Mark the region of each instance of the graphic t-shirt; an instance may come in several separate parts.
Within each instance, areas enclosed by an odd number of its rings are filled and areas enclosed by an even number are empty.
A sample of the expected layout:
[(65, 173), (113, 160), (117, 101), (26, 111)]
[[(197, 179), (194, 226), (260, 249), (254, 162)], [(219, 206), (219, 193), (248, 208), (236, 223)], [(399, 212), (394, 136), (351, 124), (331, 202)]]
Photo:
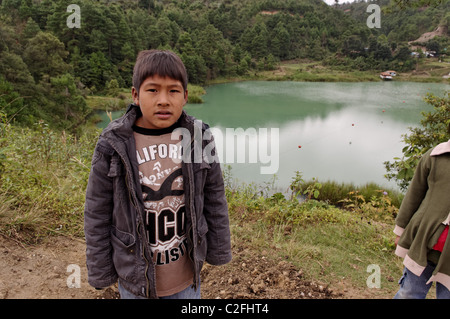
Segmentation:
[(193, 283), (193, 266), (188, 254), (187, 239), (185, 225), (186, 216), (185, 211), (185, 201), (183, 185), (183, 177), (181, 171), (181, 141), (171, 139), (171, 134), (176, 125), (159, 131), (133, 126), (136, 145), (137, 159), (139, 166), (139, 173), (145, 209), (145, 220), (148, 240), (151, 248), (153, 261), (156, 269), (156, 283), (158, 296), (166, 296), (174, 294), (183, 290)]

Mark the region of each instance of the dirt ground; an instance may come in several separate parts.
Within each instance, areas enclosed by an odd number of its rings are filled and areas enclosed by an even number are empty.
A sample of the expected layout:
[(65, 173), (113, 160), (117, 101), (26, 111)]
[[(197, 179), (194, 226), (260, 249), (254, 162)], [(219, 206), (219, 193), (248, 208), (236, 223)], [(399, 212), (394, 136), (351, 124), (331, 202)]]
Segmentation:
[[(87, 270), (85, 264), (85, 246), (83, 240), (64, 237), (52, 237), (47, 242), (33, 246), (25, 246), (18, 242), (0, 235), (0, 299), (112, 299), (119, 298), (116, 285), (100, 291), (94, 289), (87, 282)], [(331, 288), (324, 284), (312, 282), (305, 280), (302, 270), (283, 260), (275, 260), (267, 256), (258, 255), (247, 248), (233, 247), (233, 261), (227, 265), (218, 267), (206, 265), (202, 271), (202, 298), (209, 299), (312, 299), (359, 298), (372, 297), (350, 287), (342, 286)], [(75, 280), (78, 273), (80, 280)]]

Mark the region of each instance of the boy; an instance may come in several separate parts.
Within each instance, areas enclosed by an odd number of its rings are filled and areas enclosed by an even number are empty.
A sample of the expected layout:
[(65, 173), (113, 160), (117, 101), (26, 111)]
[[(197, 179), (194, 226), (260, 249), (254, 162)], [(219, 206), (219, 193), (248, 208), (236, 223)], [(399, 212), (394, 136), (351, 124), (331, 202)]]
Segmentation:
[(404, 259), (405, 270), (399, 282), (400, 288), (394, 299), (421, 299), (425, 298), (433, 282), (436, 281), (436, 298), (441, 299), (450, 299), (450, 247), (448, 237), (448, 232), (450, 220), (450, 141), (442, 143), (425, 153), (418, 164), (412, 181), (400, 208), (396, 221), (394, 232), (397, 236), (395, 243), (397, 243), (396, 254)]
[[(96, 288), (108, 287), (118, 280), (121, 297), (137, 299), (142, 298), (200, 298), (199, 276), (204, 260), (214, 265), (221, 265), (231, 261), (231, 250), (228, 211), (220, 165), (217, 161), (208, 164), (205, 160), (194, 161), (189, 152), (185, 149), (189, 144), (181, 143), (177, 128), (194, 135), (194, 118), (182, 111), (188, 96), (186, 70), (180, 58), (170, 51), (147, 50), (139, 53), (134, 69), (132, 95), (134, 103), (130, 105), (124, 116), (110, 123), (100, 136), (93, 155), (91, 171), (87, 188), (85, 208), (85, 234), (87, 247), (86, 251), (89, 283)], [(209, 141), (202, 141), (201, 145), (196, 141), (195, 147), (205, 148)], [(203, 132), (209, 128), (203, 124), (201, 128)]]

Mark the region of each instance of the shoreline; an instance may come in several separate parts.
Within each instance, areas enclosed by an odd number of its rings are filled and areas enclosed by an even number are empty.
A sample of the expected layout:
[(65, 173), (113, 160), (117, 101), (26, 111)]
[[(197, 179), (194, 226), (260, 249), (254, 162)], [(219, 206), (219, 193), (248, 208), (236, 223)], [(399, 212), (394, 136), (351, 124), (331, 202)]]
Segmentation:
[[(296, 60), (280, 62), (274, 70), (266, 71), (252, 71), (253, 75), (240, 76), (225, 78), (218, 78), (211, 80), (207, 80), (202, 87), (206, 87), (217, 84), (250, 81), (286, 81), (309, 82), (377, 82), (382, 81), (379, 76), (382, 71), (378, 70), (362, 71), (351, 71), (335, 69), (322, 65), (321, 61)], [(415, 70), (407, 72), (399, 72), (397, 76), (393, 81), (408, 82), (431, 83), (450, 83), (448, 79), (444, 78), (440, 73), (450, 74), (450, 62), (422, 61)], [(434, 75), (430, 73), (438, 73), (440, 74)]]

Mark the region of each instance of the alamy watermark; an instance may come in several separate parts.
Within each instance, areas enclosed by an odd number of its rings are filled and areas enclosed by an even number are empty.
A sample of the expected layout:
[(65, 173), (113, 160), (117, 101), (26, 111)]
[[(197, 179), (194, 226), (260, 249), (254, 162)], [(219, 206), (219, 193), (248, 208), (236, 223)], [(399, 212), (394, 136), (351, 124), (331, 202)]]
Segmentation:
[[(240, 163), (261, 164), (260, 171), (261, 174), (274, 174), (278, 172), (279, 166), (279, 128), (248, 128), (245, 130), (242, 128), (226, 128), (224, 132), (218, 128), (204, 128), (201, 120), (195, 120), (193, 134), (187, 128), (178, 128), (174, 130), (171, 137), (173, 141), (181, 139), (181, 143), (182, 155), (178, 158), (187, 163), (200, 163), (205, 162), (209, 164), (216, 163), (222, 163), (227, 164)], [(149, 149), (150, 155), (158, 150)]]
[(366, 22), (366, 25), (370, 28), (381, 28), (381, 9), (379, 5), (375, 4), (369, 4), (366, 10), (367, 13), (373, 13), (367, 18)]
[(79, 265), (75, 264), (69, 264), (67, 267), (67, 272), (72, 273), (67, 277), (66, 282), (68, 288), (81, 288), (81, 269)]
[(75, 4), (70, 4), (67, 8), (67, 12), (68, 12), (72, 13), (67, 17), (66, 24), (68, 28), (81, 28), (81, 10), (79, 5)]
[(377, 288), (377, 289), (381, 288), (381, 270), (379, 265), (375, 264), (369, 264), (366, 270), (369, 273), (371, 273), (368, 277), (366, 281), (367, 287), (370, 288)]

